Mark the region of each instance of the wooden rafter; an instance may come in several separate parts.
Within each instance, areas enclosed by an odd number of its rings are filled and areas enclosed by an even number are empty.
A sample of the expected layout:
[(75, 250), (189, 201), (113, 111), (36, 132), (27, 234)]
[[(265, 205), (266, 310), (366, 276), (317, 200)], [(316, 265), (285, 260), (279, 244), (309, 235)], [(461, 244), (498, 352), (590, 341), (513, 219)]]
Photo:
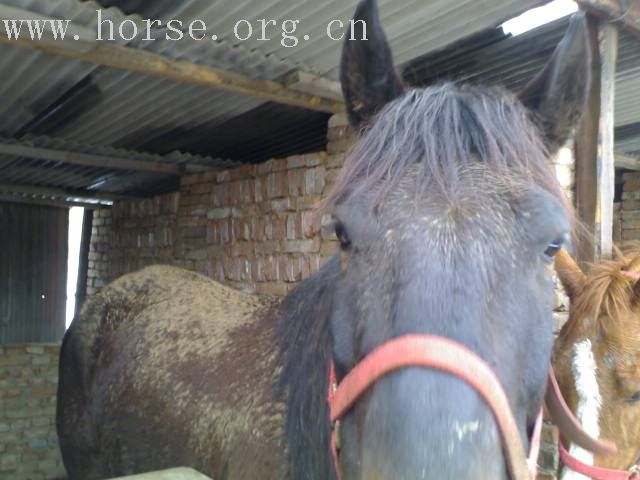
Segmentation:
[(60, 199), (72, 199), (79, 202), (91, 202), (97, 200), (106, 201), (123, 200), (136, 198), (128, 195), (113, 194), (94, 192), (86, 190), (77, 190), (43, 187), (32, 185), (4, 184), (0, 184), (0, 193), (7, 194), (34, 195), (59, 198)]
[[(4, 31), (0, 29), (0, 42), (17, 47), (24, 47), (41, 51), (48, 54), (61, 56), (98, 65), (151, 76), (175, 82), (190, 84), (226, 92), (328, 113), (339, 113), (345, 109), (342, 101), (287, 87), (285, 84), (273, 81), (257, 79), (241, 74), (183, 60), (178, 60), (156, 53), (127, 46), (119, 45), (109, 41), (97, 41), (93, 32), (85, 27), (70, 24), (68, 30), (76, 32), (77, 40), (72, 39), (73, 34), (63, 40), (50, 38), (35, 40), (22, 36), (18, 39), (9, 39)], [(29, 11), (0, 5), (0, 13), (3, 18), (27, 19), (32, 18), (44, 19), (44, 17)]]
[(16, 203), (37, 205), (58, 207), (65, 208), (76, 206), (93, 209), (98, 208), (108, 208), (112, 206), (110, 205), (102, 203), (98, 204), (96, 203), (67, 200), (50, 199), (43, 197), (41, 198), (10, 194), (0, 192), (0, 202), (7, 202)]
[(166, 162), (131, 159), (85, 153), (81, 153), (47, 148), (36, 147), (28, 145), (5, 142), (0, 141), (0, 154), (36, 159), (55, 161), (76, 165), (114, 169), (171, 174), (178, 175), (185, 171), (186, 167), (182, 165)]
[(615, 157), (615, 164), (616, 168), (619, 168), (636, 171), (640, 171), (640, 157), (636, 157), (616, 152)]
[(577, 0), (581, 7), (601, 17), (605, 18), (618, 24), (631, 34), (640, 39), (640, 2), (637, 0)]

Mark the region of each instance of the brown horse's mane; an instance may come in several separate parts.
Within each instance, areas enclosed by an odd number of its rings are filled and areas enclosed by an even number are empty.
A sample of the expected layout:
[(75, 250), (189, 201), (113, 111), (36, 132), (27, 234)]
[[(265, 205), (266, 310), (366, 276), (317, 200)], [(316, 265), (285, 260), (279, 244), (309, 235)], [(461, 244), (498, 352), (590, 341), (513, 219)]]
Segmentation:
[(634, 288), (635, 283), (632, 279), (622, 273), (629, 269), (630, 265), (640, 254), (640, 245), (634, 244), (621, 249), (616, 248), (616, 259), (591, 265), (591, 269), (584, 286), (576, 296), (571, 306), (570, 318), (559, 334), (565, 338), (572, 335), (587, 317), (593, 317), (595, 321), (593, 326), (605, 331), (624, 314), (629, 312), (633, 307), (635, 296)]

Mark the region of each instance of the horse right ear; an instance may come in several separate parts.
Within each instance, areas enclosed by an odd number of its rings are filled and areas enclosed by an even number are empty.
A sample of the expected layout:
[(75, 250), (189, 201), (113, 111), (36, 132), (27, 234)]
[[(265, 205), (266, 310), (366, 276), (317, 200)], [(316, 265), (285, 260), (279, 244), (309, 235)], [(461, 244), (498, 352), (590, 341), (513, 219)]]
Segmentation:
[(589, 26), (586, 15), (582, 12), (574, 14), (564, 37), (558, 45), (550, 60), (540, 73), (518, 94), (519, 99), (533, 114), (534, 121), (540, 129), (545, 143), (550, 153), (554, 153), (567, 142), (582, 115), (586, 102), (590, 82), (592, 61), (589, 43)]
[(555, 269), (560, 281), (572, 302), (583, 289), (586, 283), (586, 277), (578, 265), (568, 252), (563, 248), (556, 254), (554, 262)]
[(371, 118), (386, 104), (403, 93), (403, 86), (394, 68), (392, 54), (381, 24), (376, 0), (361, 0), (354, 14), (350, 31), (345, 34), (345, 41), (342, 54), (340, 78), (350, 124), (357, 130), (366, 127)]

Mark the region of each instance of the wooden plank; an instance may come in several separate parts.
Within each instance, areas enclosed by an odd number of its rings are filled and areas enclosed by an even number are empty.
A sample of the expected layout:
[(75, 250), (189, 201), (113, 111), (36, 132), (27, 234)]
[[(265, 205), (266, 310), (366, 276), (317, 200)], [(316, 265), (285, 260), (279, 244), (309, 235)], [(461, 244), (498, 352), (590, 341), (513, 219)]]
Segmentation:
[(288, 88), (306, 93), (312, 95), (317, 95), (326, 98), (330, 98), (338, 101), (342, 101), (342, 91), (340, 83), (323, 77), (299, 70), (290, 73), (284, 77), (283, 82)]
[(134, 171), (151, 172), (178, 175), (185, 171), (185, 167), (176, 164), (153, 161), (129, 159), (82, 153), (35, 147), (28, 145), (4, 142), (0, 142), (0, 154), (10, 155), (34, 159), (57, 161), (70, 164), (111, 169), (118, 169)]
[(632, 35), (640, 39), (640, 1), (636, 0), (577, 0), (579, 5), (586, 10), (618, 25), (623, 28)]
[[(273, 81), (257, 79), (241, 74), (183, 60), (178, 60), (156, 53), (106, 41), (98, 42), (93, 38), (89, 38), (84, 30), (80, 31), (78, 26), (70, 24), (69, 28), (78, 30), (76, 41), (66, 38), (62, 40), (45, 39), (41, 41), (24, 37), (9, 39), (4, 29), (0, 29), (0, 42), (16, 47), (23, 47), (38, 50), (48, 54), (61, 56), (103, 66), (151, 76), (175, 82), (190, 84), (226, 92), (328, 113), (338, 113), (344, 111), (344, 103), (340, 101), (287, 88), (284, 84)], [(12, 8), (10, 18), (44, 18), (27, 10)]]
[(599, 144), (596, 169), (597, 177), (596, 244), (596, 250), (597, 260), (610, 259), (613, 253), (613, 209), (615, 182), (615, 151), (614, 128), (615, 82), (618, 47), (618, 28), (610, 23), (602, 22), (600, 29), (601, 76), (601, 110), (599, 122)]
[(6, 202), (37, 205), (50, 206), (65, 208), (76, 206), (92, 209), (99, 208), (111, 208), (113, 205), (90, 203), (86, 202), (72, 201), (55, 200), (43, 198), (35, 198), (9, 194), (0, 192), (0, 202)]
[(0, 184), (0, 192), (10, 194), (15, 194), (38, 195), (52, 197), (72, 198), (79, 201), (104, 200), (110, 201), (131, 199), (135, 197), (126, 195), (103, 193), (95, 192), (84, 190), (76, 190), (53, 188), (28, 185)]
[(600, 87), (601, 79), (600, 56), (598, 36), (598, 18), (589, 15), (588, 19), (589, 37), (589, 47), (592, 59), (590, 76), (591, 80), (584, 113), (575, 135), (575, 193), (576, 213), (579, 221), (579, 225), (585, 228), (580, 230), (575, 247), (578, 261), (583, 264), (595, 261), (596, 255), (594, 245), (594, 232), (596, 220), (596, 167), (598, 151), (598, 134), (600, 114)]
[(210, 478), (200, 473), (193, 469), (184, 467), (179, 467), (166, 470), (146, 473), (122, 477), (113, 478), (109, 480), (211, 480)]
[(75, 310), (77, 316), (86, 298), (87, 292), (88, 264), (88, 257), (90, 249), (91, 237), (93, 223), (94, 211), (91, 209), (85, 209), (84, 211), (79, 256), (78, 274), (76, 283)]
[(640, 158), (624, 154), (617, 152), (615, 155), (615, 167), (618, 168), (636, 171), (640, 171)]

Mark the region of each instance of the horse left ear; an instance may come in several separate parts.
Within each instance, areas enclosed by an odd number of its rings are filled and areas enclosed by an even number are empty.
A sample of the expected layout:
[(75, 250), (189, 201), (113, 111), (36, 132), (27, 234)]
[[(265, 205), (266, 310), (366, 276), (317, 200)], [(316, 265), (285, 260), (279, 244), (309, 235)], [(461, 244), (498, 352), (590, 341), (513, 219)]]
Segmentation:
[(580, 294), (586, 283), (586, 277), (578, 265), (568, 252), (563, 248), (555, 256), (554, 264), (556, 272), (570, 300), (573, 301)]
[(518, 95), (521, 102), (533, 112), (535, 121), (541, 130), (546, 145), (551, 153), (554, 153), (566, 143), (582, 114), (588, 93), (591, 75), (591, 51), (589, 47), (589, 28), (586, 15), (582, 12), (574, 14), (564, 37), (558, 45), (550, 60), (543, 69)]
[(346, 39), (343, 48), (341, 63), (341, 82), (348, 115), (351, 125), (357, 130), (366, 126), (370, 119), (386, 104), (403, 93), (403, 85), (395, 71), (391, 50), (381, 24), (376, 0), (362, 0), (358, 5), (352, 21), (352, 30), (345, 35)]

